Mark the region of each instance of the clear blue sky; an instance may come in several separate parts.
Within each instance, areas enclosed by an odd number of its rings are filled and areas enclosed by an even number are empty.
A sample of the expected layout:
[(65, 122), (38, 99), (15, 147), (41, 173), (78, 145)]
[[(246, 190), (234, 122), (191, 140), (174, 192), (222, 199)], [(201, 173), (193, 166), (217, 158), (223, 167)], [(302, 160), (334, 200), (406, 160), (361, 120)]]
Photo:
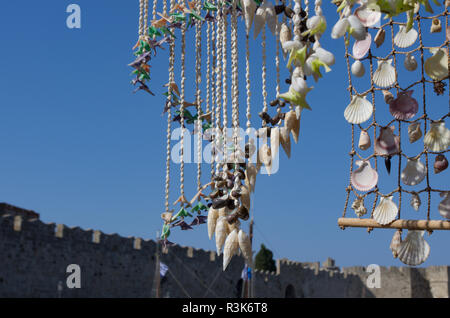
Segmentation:
[[(137, 40), (138, 1), (66, 0), (60, 1), (2, 1), (0, 5), (0, 19), (2, 46), (0, 53), (0, 177), (0, 201), (40, 212), (43, 221), (99, 229), (106, 233), (154, 238), (161, 225), (160, 214), (164, 208), (165, 144), (166, 118), (161, 116), (164, 101), (162, 85), (167, 82), (167, 51), (161, 51), (151, 64), (153, 77), (151, 87), (157, 96), (153, 97), (145, 93), (132, 94), (130, 69), (127, 65), (133, 58), (131, 48)], [(377, 229), (369, 235), (365, 229), (338, 229), (337, 219), (342, 213), (349, 176), (350, 126), (343, 117), (343, 112), (349, 101), (343, 41), (330, 39), (331, 28), (337, 19), (335, 7), (324, 1), (324, 9), (329, 26), (321, 42), (323, 47), (335, 53), (337, 61), (325, 78), (312, 84), (316, 88), (307, 96), (313, 111), (305, 111), (302, 118), (299, 144), (293, 146), (291, 160), (282, 154), (280, 171), (272, 176), (258, 176), (254, 201), (255, 224), (255, 249), (263, 242), (273, 251), (275, 257), (303, 261), (322, 261), (329, 257), (335, 258), (339, 266), (378, 264), (383, 265), (403, 265), (392, 257), (389, 244), (394, 231)], [(256, 114), (261, 108), (261, 53), (259, 39), (251, 42), (254, 126), (261, 124)], [(449, 233), (436, 231), (431, 237), (425, 236), (431, 246), (431, 254), (425, 265), (450, 264), (448, 251)], [(173, 231), (171, 240), (182, 245), (190, 245), (206, 249), (214, 249), (214, 243), (208, 240), (205, 225), (193, 231)], [(66, 7), (71, 3), (80, 4), (82, 11), (82, 30), (71, 30), (66, 27)], [(394, 158), (390, 177), (385, 172), (383, 162), (379, 160), (381, 192), (388, 193), (395, 187), (398, 159)], [(448, 111), (448, 90), (443, 97), (432, 96), (427, 100), (432, 118), (437, 118)], [(273, 37), (269, 34), (268, 63), (269, 101), (275, 94), (275, 78)], [(425, 195), (419, 213), (411, 209), (407, 195), (402, 206), (402, 216), (409, 218), (425, 218)], [(186, 165), (186, 190), (189, 197), (194, 194), (196, 165)], [(387, 106), (377, 97), (377, 117), (383, 125), (391, 119)], [(431, 172), (432, 187), (448, 189), (448, 171), (436, 176)], [(405, 127), (402, 141), (409, 156), (420, 151), (421, 141), (414, 145), (409, 144)], [(419, 74), (400, 71), (400, 84), (419, 79)], [(244, 68), (240, 68), (241, 108), (245, 106)], [(445, 34), (428, 35), (428, 24), (424, 27), (427, 41), (436, 45)], [(437, 208), (440, 199), (434, 196), (431, 206), (434, 218), (440, 218)], [(355, 83), (359, 90), (366, 89), (368, 81), (367, 77)], [(189, 77), (187, 97), (193, 96), (193, 78)], [(171, 202), (178, 196), (178, 186), (174, 184)], [(289, 75), (282, 60), (282, 80)], [(178, 179), (178, 166), (173, 166), (173, 179)], [(242, 23), (240, 24), (240, 44), (243, 49)], [(193, 70), (193, 62), (188, 62), (188, 75)], [(188, 50), (193, 51), (193, 41), (188, 41)], [(390, 47), (376, 51), (384, 54)], [(420, 89), (414, 96), (420, 101)], [(287, 90), (287, 85), (282, 83), (282, 91)], [(245, 60), (241, 50), (240, 63)]]

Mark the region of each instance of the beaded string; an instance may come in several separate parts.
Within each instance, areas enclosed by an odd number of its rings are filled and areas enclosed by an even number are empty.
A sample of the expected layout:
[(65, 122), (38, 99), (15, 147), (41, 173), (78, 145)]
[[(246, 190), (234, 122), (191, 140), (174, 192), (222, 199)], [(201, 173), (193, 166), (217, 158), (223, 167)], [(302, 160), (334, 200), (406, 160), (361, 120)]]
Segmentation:
[(184, 21), (181, 30), (182, 39), (181, 54), (181, 84), (180, 101), (181, 105), (180, 106), (180, 119), (181, 130), (180, 153), (181, 157), (180, 164), (180, 192), (182, 197), (184, 197), (184, 136), (185, 130), (184, 121), (184, 115), (185, 93), (185, 83), (186, 79), (185, 72), (185, 59), (186, 37), (186, 27), (187, 29), (186, 21)]
[[(217, 53), (215, 74), (216, 78), (215, 93), (216, 97), (215, 126), (215, 134), (214, 155), (216, 159), (219, 156), (218, 151), (220, 143), (220, 116), (221, 112), (222, 90), (222, 57), (223, 25), (223, 3), (219, 1), (218, 4), (218, 12), (216, 16), (218, 20), (217, 22), (216, 39), (216, 43)], [(220, 163), (219, 160), (216, 160), (215, 173), (218, 177), (219, 173), (219, 167)]]
[[(201, 88), (200, 90), (201, 75), (201, 26), (200, 22), (196, 22), (195, 26), (196, 30), (195, 38), (196, 48), (196, 61), (195, 76), (196, 94), (197, 116), (197, 135), (198, 139), (197, 148), (197, 191), (201, 191), (202, 186), (201, 181), (201, 168), (202, 146), (202, 121), (199, 117), (202, 115), (201, 100)], [(196, 4), (196, 8), (199, 13), (201, 9), (202, 4), (200, 0), (197, 0)], [(197, 198), (200, 200), (200, 197)]]
[[(265, 25), (262, 29), (262, 44), (261, 42), (262, 48), (262, 85), (263, 105), (263, 112), (268, 112), (267, 95), (267, 89), (266, 79), (267, 75), (266, 60), (266, 30)], [(262, 123), (262, 127), (266, 127), (267, 123), (263, 118)]]
[[(227, 59), (227, 17), (226, 12), (223, 11), (222, 16), (223, 16), (222, 27), (222, 63), (223, 67), (222, 71), (223, 83), (223, 106), (222, 104), (223, 112), (223, 139), (224, 143), (223, 147), (224, 151), (223, 174), (225, 179), (227, 177), (226, 172), (228, 171), (227, 160), (228, 149), (227, 151), (228, 142), (227, 144), (228, 138), (227, 134), (228, 118), (227, 110), (228, 96)], [(225, 3), (223, 1), (223, 6)]]

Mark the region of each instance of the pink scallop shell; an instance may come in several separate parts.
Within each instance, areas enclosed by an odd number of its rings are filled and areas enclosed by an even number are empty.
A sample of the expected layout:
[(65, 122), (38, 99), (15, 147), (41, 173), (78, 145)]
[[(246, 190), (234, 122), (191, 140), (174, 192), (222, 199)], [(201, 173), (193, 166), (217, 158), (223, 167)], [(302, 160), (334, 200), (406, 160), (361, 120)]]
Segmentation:
[(391, 155), (395, 154), (399, 152), (399, 136), (394, 135), (393, 131), (395, 127), (385, 127), (381, 128), (379, 137), (375, 140), (374, 147), (375, 153), (379, 155)]
[(390, 112), (394, 118), (401, 120), (405, 120), (409, 119), (413, 117), (417, 114), (419, 105), (417, 101), (413, 98), (411, 96), (414, 91), (410, 90), (409, 91), (405, 91), (398, 94), (397, 98), (393, 100), (389, 103), (389, 108)]
[(366, 55), (370, 48), (372, 42), (372, 38), (370, 34), (370, 33), (367, 32), (366, 38), (363, 40), (355, 41), (354, 43), (352, 53), (353, 51), (353, 57), (358, 60), (363, 58)]
[(353, 187), (360, 191), (369, 191), (377, 185), (378, 179), (378, 174), (376, 170), (372, 168), (369, 162), (361, 164), (361, 166), (352, 172), (350, 180)]
[(365, 27), (370, 27), (374, 25), (380, 21), (381, 16), (381, 12), (377, 11), (373, 11), (368, 9), (361, 6), (356, 9), (354, 14), (361, 22)]

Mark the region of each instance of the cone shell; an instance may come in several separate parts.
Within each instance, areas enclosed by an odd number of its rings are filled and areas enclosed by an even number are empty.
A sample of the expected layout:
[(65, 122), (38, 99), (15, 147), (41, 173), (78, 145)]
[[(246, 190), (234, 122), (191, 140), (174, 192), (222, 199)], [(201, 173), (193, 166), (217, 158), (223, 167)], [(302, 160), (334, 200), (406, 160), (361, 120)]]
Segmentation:
[(381, 12), (369, 9), (364, 6), (361, 6), (355, 10), (355, 15), (361, 22), (365, 27), (369, 27), (373, 26), (380, 21), (381, 16)]
[(263, 3), (256, 11), (254, 18), (254, 39), (256, 39), (259, 34), (264, 26), (265, 25), (266, 11)]
[(438, 207), (439, 213), (440, 211), (441, 216), (447, 219), (450, 219), (450, 192), (443, 192), (439, 195), (444, 198), (443, 199), (440, 203)]
[(265, 10), (266, 11), (265, 20), (266, 21), (270, 31), (271, 31), (272, 35), (275, 35), (278, 21), (277, 23), (277, 17), (273, 3), (269, 1), (266, 1), (264, 0), (265, 6), (266, 7)]
[(390, 248), (393, 254), (393, 257), (396, 258), (398, 257), (398, 253), (401, 242), (401, 232), (402, 231), (398, 230), (395, 232), (390, 244)]
[(263, 163), (268, 173), (270, 176), (271, 172), (271, 163), (272, 165), (271, 157), (272, 159), (271, 152), (271, 148), (265, 143), (259, 148), (258, 153), (258, 163), (260, 167)]
[(383, 44), (385, 39), (385, 30), (382, 28), (380, 28), (377, 33), (374, 39), (374, 41), (376, 45), (377, 48)]
[[(284, 43), (291, 41), (292, 37), (291, 29), (288, 27), (286, 23), (282, 23), (279, 37), (281, 45), (283, 49), (283, 53), (284, 53), (286, 58), (287, 49), (284, 49)], [(251, 1), (255, 4), (254, 0), (250, 0)]]
[(242, 186), (240, 187), (241, 195), (240, 199), (243, 206), (249, 211), (250, 211), (251, 204), (250, 197), (250, 193), (247, 187), (246, 186)]
[(392, 100), (389, 104), (389, 108), (390, 112), (394, 118), (401, 120), (405, 120), (410, 119), (415, 116), (418, 111), (418, 107), (419, 107), (418, 103), (412, 96), (413, 90), (405, 91), (399, 93), (396, 99)]
[(399, 152), (399, 137), (393, 133), (394, 127), (393, 126), (389, 127), (382, 127), (380, 130), (380, 135), (375, 141), (374, 145), (375, 153), (379, 155), (391, 155), (395, 154)]
[(241, 229), (240, 231), (239, 229), (238, 237), (239, 247), (241, 250), (248, 266), (251, 267), (253, 266), (253, 261), (251, 243), (249, 236)]
[(448, 74), (448, 56), (447, 51), (443, 48), (438, 49), (434, 48), (429, 50), (434, 54), (426, 60), (424, 64), (424, 69), (427, 75), (435, 81), (439, 81), (445, 78)]
[(413, 28), (411, 28), (407, 33), (406, 31), (406, 27), (403, 25), (401, 25), (397, 34), (395, 35), (394, 40), (394, 44), (400, 48), (406, 48), (414, 44), (414, 43), (417, 39), (418, 35), (418, 32)]
[(362, 130), (360, 134), (358, 146), (361, 150), (366, 150), (371, 146), (371, 142), (370, 137), (367, 131)]
[(351, 173), (351, 183), (353, 187), (360, 191), (368, 191), (375, 187), (378, 181), (378, 173), (371, 166), (369, 161), (356, 161), (358, 168)]
[(257, 6), (255, 1), (253, 0), (243, 0), (243, 4), (244, 18), (245, 21), (247, 34), (248, 34), (252, 24), (256, 9)]
[(391, 200), (394, 198), (391, 196), (387, 197), (381, 197), (378, 205), (375, 209), (373, 215), (373, 219), (378, 223), (382, 225), (386, 225), (389, 224), (394, 221), (398, 214), (398, 209), (395, 203)]
[(280, 141), (280, 128), (278, 127), (273, 127), (271, 130), (270, 138), (271, 150), (271, 162), (274, 162), (278, 154)]
[(448, 161), (444, 155), (442, 154), (440, 154), (436, 156), (434, 164), (434, 172), (437, 174), (443, 171), (448, 168)]
[(355, 95), (352, 99), (351, 103), (347, 106), (344, 112), (344, 116), (347, 121), (352, 124), (359, 124), (364, 122), (368, 120), (371, 116), (373, 112), (373, 107), (370, 102), (366, 100), (366, 96), (360, 97), (362, 96)]
[(286, 127), (282, 126), (281, 128), (280, 126), (280, 142), (288, 158), (290, 158), (291, 153), (291, 149), (290, 132)]
[(417, 211), (418, 211), (421, 204), (421, 201), (419, 195), (415, 192), (413, 193), (412, 194), (410, 204), (416, 212)]
[(404, 67), (409, 71), (413, 71), (417, 69), (418, 64), (414, 56), (409, 53), (408, 53), (405, 58), (404, 63)]
[(224, 244), (226, 239), (229, 232), (229, 229), (227, 220), (225, 216), (221, 216), (217, 221), (216, 227), (215, 230), (215, 237), (216, 243), (217, 255), (220, 255)]
[(425, 164), (424, 164), (418, 159), (408, 159), (407, 165), (406, 166), (403, 170), (401, 174), (401, 179), (404, 184), (407, 185), (413, 186), (418, 184), (423, 181), (426, 175), (427, 171)]
[(211, 240), (214, 234), (216, 226), (217, 219), (219, 218), (219, 212), (218, 210), (211, 207), (210, 206), (208, 213), (207, 221), (208, 235), (209, 239)]
[(300, 123), (299, 119), (298, 119), (295, 111), (289, 111), (285, 116), (285, 127), (292, 133), (295, 143), (297, 143), (299, 135)]
[(389, 60), (384, 60), (378, 61), (378, 65), (377, 69), (374, 73), (373, 76), (373, 80), (376, 85), (380, 87), (385, 88), (392, 86), (395, 82), (395, 70), (393, 66), (391, 65), (392, 63), (392, 59), (387, 59)]
[(245, 173), (246, 175), (245, 180), (245, 184), (247, 188), (248, 188), (250, 192), (254, 192), (256, 180), (257, 170), (254, 164), (252, 163), (248, 163), (247, 166)]
[(232, 257), (237, 253), (239, 246), (238, 234), (238, 230), (234, 229), (226, 238), (224, 246), (223, 255), (223, 270), (225, 270), (230, 262)]
[(363, 63), (362, 64), (359, 60), (355, 60), (351, 67), (351, 71), (353, 75), (357, 77), (361, 77), (364, 76), (365, 72), (365, 69)]
[(353, 51), (353, 57), (358, 60), (363, 58), (366, 55), (370, 48), (372, 41), (372, 39), (370, 33), (367, 33), (365, 39), (355, 41), (354, 43), (352, 53)]
[(439, 18), (435, 18), (432, 20), (432, 24), (430, 28), (430, 32), (432, 33), (436, 33), (441, 32), (442, 28), (441, 22)]
[(411, 123), (408, 127), (408, 134), (410, 143), (413, 143), (418, 140), (422, 137), (422, 132), (420, 126), (421, 126), (420, 122), (414, 122), (416, 123)]
[(430, 247), (423, 237), (424, 231), (417, 231), (409, 230), (406, 238), (402, 241), (398, 250), (398, 259), (406, 265), (415, 266), (422, 264), (428, 258), (430, 251)]
[(424, 138), (424, 144), (426, 148), (430, 151), (435, 152), (439, 152), (447, 150), (450, 145), (450, 130), (446, 128), (444, 122), (432, 122), (430, 130), (426, 134)]

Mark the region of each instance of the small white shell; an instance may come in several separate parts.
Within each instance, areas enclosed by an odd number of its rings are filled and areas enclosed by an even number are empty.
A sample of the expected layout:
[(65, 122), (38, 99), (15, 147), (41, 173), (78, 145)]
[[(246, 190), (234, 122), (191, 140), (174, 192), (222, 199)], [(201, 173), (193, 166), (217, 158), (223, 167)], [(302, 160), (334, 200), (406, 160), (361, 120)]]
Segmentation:
[(267, 23), (267, 25), (272, 34), (275, 35), (276, 33), (277, 21), (277, 17), (273, 3), (269, 1), (264, 1), (265, 5), (265, 12), (266, 10), (265, 20)]
[(363, 161), (359, 160), (354, 163), (359, 166), (356, 170), (352, 171), (350, 180), (353, 187), (360, 191), (368, 191), (375, 187), (378, 181), (378, 174), (376, 170), (372, 168), (369, 161)]
[(413, 71), (417, 69), (418, 64), (414, 56), (409, 53), (408, 53), (405, 58), (404, 63), (405, 68), (409, 71)]
[(272, 159), (271, 152), (271, 148), (266, 144), (268, 143), (265, 143), (259, 148), (258, 153), (258, 165), (260, 168), (263, 163), (269, 175), (271, 174), (271, 163), (272, 165), (271, 157)]
[(421, 125), (420, 122), (413, 122), (415, 123), (411, 123), (408, 127), (408, 134), (410, 143), (413, 143), (418, 140), (422, 137)]
[(350, 24), (347, 18), (342, 18), (334, 25), (332, 29), (331, 36), (333, 39), (337, 39), (343, 36), (347, 31), (347, 30), (350, 26)]
[(355, 16), (357, 16), (361, 22), (365, 27), (370, 27), (378, 23), (381, 17), (381, 13), (380, 11), (372, 10), (368, 8), (365, 6), (359, 6), (355, 11)]
[(250, 193), (247, 187), (243, 185), (240, 188), (241, 195), (240, 198), (242, 205), (249, 211), (250, 211), (251, 203), (250, 197)]
[(270, 132), (270, 136), (271, 154), (271, 162), (274, 162), (276, 159), (276, 157), (278, 154), (280, 142), (280, 128), (278, 127), (273, 127)]
[(421, 202), (420, 198), (418, 194), (414, 192), (411, 197), (410, 204), (416, 212), (417, 211), (418, 211), (421, 204)]
[(357, 77), (361, 77), (364, 76), (365, 72), (365, 69), (363, 63), (362, 64), (359, 60), (355, 60), (351, 67), (351, 71), (353, 75)]
[(366, 100), (366, 96), (360, 97), (362, 96), (355, 95), (352, 99), (351, 103), (347, 106), (344, 112), (344, 116), (347, 121), (352, 124), (359, 124), (364, 122), (368, 120), (371, 116), (373, 112), (373, 107), (370, 102)]
[(246, 27), (247, 34), (248, 34), (252, 24), (256, 9), (256, 2), (253, 0), (243, 0), (243, 6), (244, 16)]
[[(282, 23), (279, 37), (283, 52), (285, 58), (288, 51), (288, 49), (284, 47), (284, 44), (288, 42), (289, 41), (291, 41), (292, 37), (291, 29), (288, 27), (286, 23)], [(251, 1), (254, 3), (256, 3), (252, 0), (249, 1)]]
[(288, 158), (290, 158), (291, 153), (291, 149), (290, 132), (286, 127), (282, 126), (281, 128), (280, 126), (280, 142)]
[(368, 135), (367, 131), (362, 130), (360, 134), (358, 146), (361, 150), (366, 150), (371, 146), (371, 142), (369, 134)]
[(376, 208), (375, 209), (373, 215), (373, 219), (378, 223), (382, 225), (386, 225), (392, 223), (390, 222), (394, 221), (398, 214), (398, 209), (396, 205), (392, 200), (394, 196), (390, 196), (388, 197), (382, 197), (380, 198), (380, 202)]
[(330, 52), (326, 50), (321, 47), (317, 47), (315, 50), (315, 53), (319, 60), (330, 66), (334, 65), (335, 61), (335, 59), (334, 55)]
[(390, 244), (390, 248), (393, 254), (393, 257), (396, 258), (398, 257), (398, 253), (401, 242), (401, 232), (402, 231), (398, 230), (395, 232)]
[(389, 87), (395, 83), (395, 70), (393, 66), (391, 65), (392, 63), (392, 59), (390, 59), (386, 60), (378, 61), (378, 67), (376, 71), (374, 72), (373, 76), (373, 80), (376, 85), (385, 88)]
[(230, 262), (232, 257), (237, 253), (239, 246), (238, 231), (239, 230), (235, 229), (227, 236), (224, 246), (223, 255), (223, 270), (225, 270)]
[(208, 236), (210, 240), (211, 240), (214, 234), (216, 226), (216, 223), (219, 216), (219, 213), (217, 209), (214, 209), (212, 206), (209, 208), (207, 220)]
[(229, 229), (227, 220), (225, 216), (221, 216), (217, 221), (216, 227), (215, 230), (215, 235), (217, 254), (220, 256), (222, 248), (225, 242), (227, 236), (229, 232)]
[(403, 25), (401, 25), (397, 34), (395, 35), (394, 40), (394, 44), (400, 48), (406, 48), (414, 44), (414, 43), (417, 39), (418, 35), (418, 32), (413, 28), (411, 28), (407, 33), (406, 31), (406, 27)]
[(295, 143), (299, 142), (298, 141), (300, 125), (300, 120), (298, 119), (295, 111), (289, 111), (285, 116), (285, 127), (292, 133), (294, 140)]
[(250, 239), (248, 235), (241, 229), (240, 231), (239, 229), (238, 237), (239, 247), (241, 250), (248, 266), (252, 267), (253, 263), (252, 255), (252, 251)]
[(443, 199), (440, 203), (438, 207), (439, 213), (440, 211), (441, 216), (447, 219), (450, 219), (450, 192), (441, 192), (440, 196), (444, 198)]
[(256, 39), (259, 34), (264, 26), (265, 24), (266, 15), (266, 11), (263, 3), (256, 11), (254, 18), (254, 39)]
[(385, 30), (382, 28), (380, 28), (376, 34), (375, 39), (374, 37), (374, 41), (375, 43), (377, 48), (383, 44), (385, 39)]
[(409, 230), (407, 235), (405, 239), (401, 243), (398, 249), (398, 259), (405, 264), (412, 266), (416, 266), (422, 264), (428, 258), (430, 251), (430, 247), (423, 237), (424, 231), (417, 231)]
[(257, 170), (254, 164), (252, 163), (248, 163), (247, 166), (247, 168), (245, 172), (245, 184), (247, 188), (248, 188), (250, 192), (254, 192), (256, 180)]
[(364, 206), (363, 198), (359, 198), (357, 197), (352, 204), (352, 208), (355, 212), (355, 214), (359, 217), (361, 217), (367, 213), (367, 209)]
[(433, 152), (439, 152), (447, 150), (450, 145), (450, 130), (445, 127), (445, 123), (443, 122), (432, 122), (430, 130), (426, 134), (424, 138), (424, 144), (427, 149)]
[(401, 179), (404, 184), (407, 185), (413, 186), (418, 184), (423, 181), (426, 175), (427, 171), (425, 164), (424, 164), (418, 159), (408, 159), (406, 167), (404, 169), (401, 174)]
[(348, 21), (352, 30), (351, 35), (357, 40), (364, 40), (366, 37), (367, 32), (366, 29), (359, 19), (354, 15), (350, 15), (348, 18)]
[(448, 55), (446, 50), (442, 48), (436, 49), (438, 48), (434, 48), (429, 51), (434, 55), (427, 59), (424, 63), (424, 69), (427, 75), (435, 81), (439, 81), (445, 78), (448, 74)]

